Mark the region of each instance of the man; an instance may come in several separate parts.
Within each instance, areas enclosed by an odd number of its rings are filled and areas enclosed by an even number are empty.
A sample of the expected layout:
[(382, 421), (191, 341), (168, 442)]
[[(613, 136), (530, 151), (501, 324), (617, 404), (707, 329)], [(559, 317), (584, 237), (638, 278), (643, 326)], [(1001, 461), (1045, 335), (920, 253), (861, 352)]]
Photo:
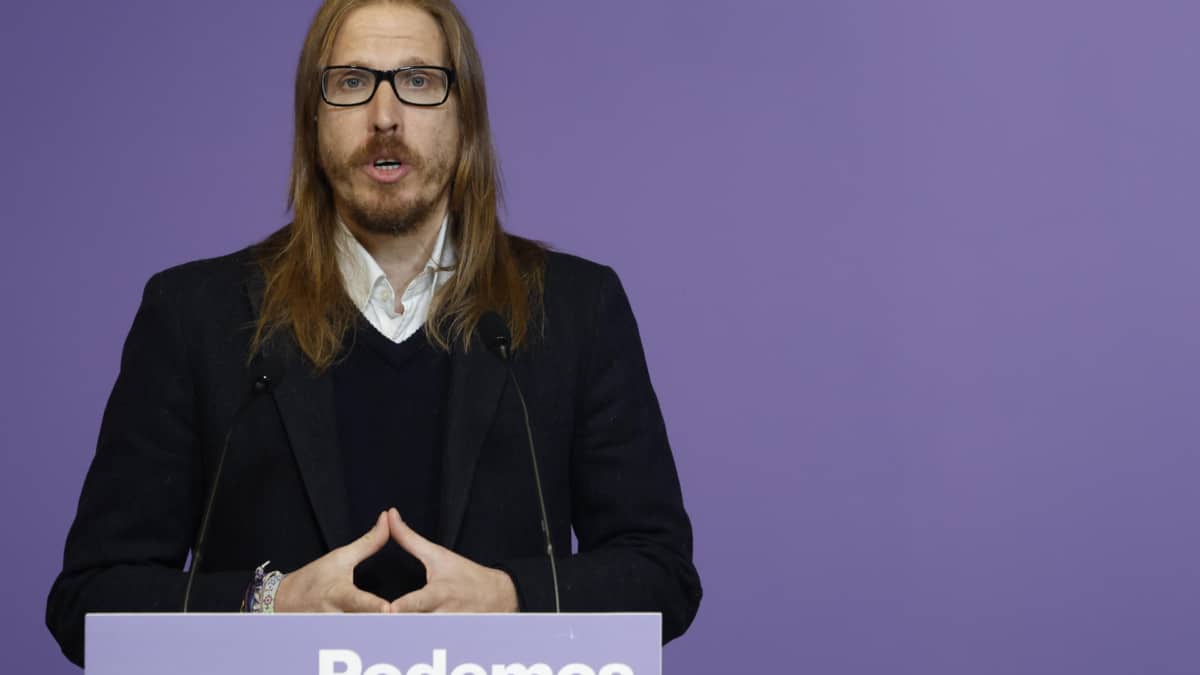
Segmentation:
[[(66, 548), (63, 568), (48, 597), (47, 623), (69, 658), (82, 665), (85, 612), (178, 611), (186, 592), (195, 611), (441, 612), (553, 611), (559, 594), (563, 611), (659, 611), (664, 615), (664, 642), (683, 633), (696, 613), (702, 591), (691, 558), (691, 528), (629, 303), (613, 271), (501, 232), (497, 216), (497, 168), (490, 136), (481, 64), (469, 29), (450, 0), (329, 0), (320, 8), (303, 47), (296, 82), (295, 142), (291, 182), (292, 223), (248, 250), (171, 269), (152, 277), (132, 327)], [(528, 403), (551, 539), (558, 554), (556, 585), (545, 552), (534, 472), (516, 385), (478, 330), (495, 312), (511, 331), (513, 373)], [(198, 573), (189, 593), (184, 570), (226, 447)], [(579, 550), (569, 553), (573, 527)]]

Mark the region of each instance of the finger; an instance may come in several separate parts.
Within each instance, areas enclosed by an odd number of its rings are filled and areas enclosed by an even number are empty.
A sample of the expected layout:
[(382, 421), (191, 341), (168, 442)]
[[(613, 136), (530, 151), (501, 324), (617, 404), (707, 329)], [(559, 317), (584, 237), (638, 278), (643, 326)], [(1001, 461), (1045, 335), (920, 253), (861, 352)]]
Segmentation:
[(435, 593), (429, 585), (421, 589), (409, 593), (392, 602), (390, 607), (391, 613), (429, 613), (435, 611), (440, 604)]
[(413, 530), (401, 519), (398, 509), (392, 508), (387, 513), (387, 517), (391, 538), (425, 565), (428, 571), (430, 563), (446, 549), (429, 541)]
[(378, 552), (387, 542), (389, 538), (389, 526), (388, 519), (385, 513), (381, 513), (374, 525), (369, 531), (354, 541), (342, 547), (350, 564), (355, 566)]
[(352, 585), (347, 585), (334, 600), (335, 607), (340, 611), (348, 613), (388, 613), (390, 609), (390, 603), (383, 599), (368, 592), (363, 591)]

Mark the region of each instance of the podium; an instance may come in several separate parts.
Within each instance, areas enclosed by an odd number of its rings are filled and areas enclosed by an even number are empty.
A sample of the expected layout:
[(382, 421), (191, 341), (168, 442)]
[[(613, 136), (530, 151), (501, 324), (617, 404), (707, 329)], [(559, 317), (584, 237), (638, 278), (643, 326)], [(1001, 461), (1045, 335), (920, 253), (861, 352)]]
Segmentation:
[(86, 675), (304, 675), (661, 675), (661, 614), (436, 614), (414, 615), (353, 614), (175, 614), (88, 614), (85, 621)]

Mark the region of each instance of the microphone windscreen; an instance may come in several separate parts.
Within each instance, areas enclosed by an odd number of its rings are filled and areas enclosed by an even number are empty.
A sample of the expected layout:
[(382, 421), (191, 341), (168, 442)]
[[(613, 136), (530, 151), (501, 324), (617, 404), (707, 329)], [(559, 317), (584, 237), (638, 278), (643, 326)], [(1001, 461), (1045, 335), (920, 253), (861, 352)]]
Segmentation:
[(507, 360), (511, 337), (507, 323), (499, 314), (493, 311), (489, 311), (480, 317), (476, 330), (486, 347), (502, 360)]
[(255, 359), (249, 371), (252, 388), (259, 393), (264, 393), (274, 388), (283, 377), (285, 370), (283, 359), (279, 355), (264, 353), (260, 353)]

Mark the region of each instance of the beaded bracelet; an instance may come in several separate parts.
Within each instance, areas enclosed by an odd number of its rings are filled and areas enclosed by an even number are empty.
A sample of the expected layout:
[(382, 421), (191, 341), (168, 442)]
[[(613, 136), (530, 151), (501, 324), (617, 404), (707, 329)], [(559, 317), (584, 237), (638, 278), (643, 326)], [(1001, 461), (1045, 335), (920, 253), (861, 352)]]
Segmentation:
[(270, 564), (269, 560), (256, 568), (253, 580), (243, 599), (242, 612), (274, 614), (274, 602), (280, 584), (285, 575), (279, 571), (265, 572), (266, 567)]

